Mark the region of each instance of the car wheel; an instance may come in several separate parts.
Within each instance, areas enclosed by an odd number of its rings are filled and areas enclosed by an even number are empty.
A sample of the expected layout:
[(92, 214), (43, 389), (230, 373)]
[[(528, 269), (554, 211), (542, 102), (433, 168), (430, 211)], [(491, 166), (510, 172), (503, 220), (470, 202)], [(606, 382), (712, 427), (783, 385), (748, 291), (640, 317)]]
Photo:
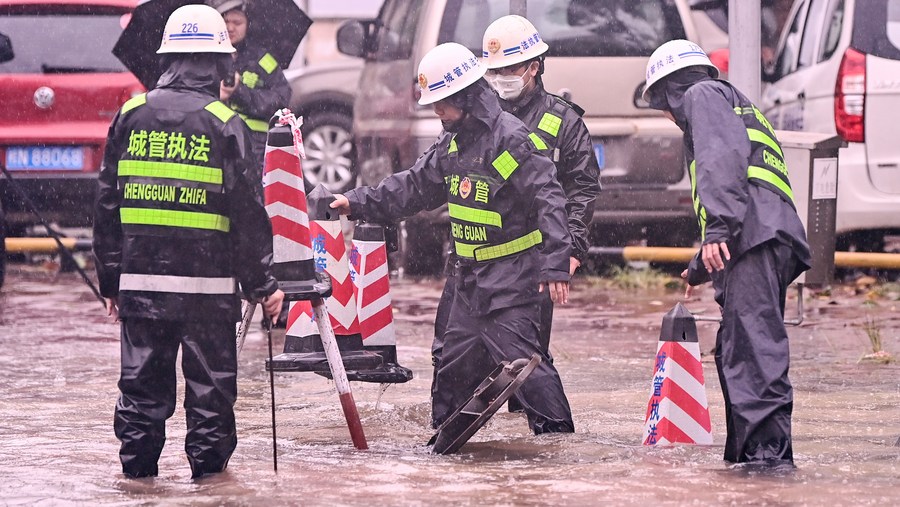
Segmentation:
[(341, 193), (356, 187), (356, 154), (351, 132), (352, 124), (352, 117), (341, 112), (328, 111), (310, 113), (304, 124), (303, 137), (306, 158), (302, 163), (304, 176), (311, 189), (321, 183), (332, 193)]

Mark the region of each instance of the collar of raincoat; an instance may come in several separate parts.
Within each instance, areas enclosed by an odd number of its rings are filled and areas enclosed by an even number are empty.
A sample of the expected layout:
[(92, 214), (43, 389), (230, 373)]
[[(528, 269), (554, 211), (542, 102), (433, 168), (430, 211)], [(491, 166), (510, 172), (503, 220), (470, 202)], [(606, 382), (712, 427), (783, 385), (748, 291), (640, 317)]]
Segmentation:
[(222, 73), (226, 64), (230, 62), (231, 54), (185, 54), (183, 55), (168, 55), (162, 59), (163, 64), (167, 65), (157, 83), (157, 88), (167, 88), (197, 90), (214, 96), (218, 98)]

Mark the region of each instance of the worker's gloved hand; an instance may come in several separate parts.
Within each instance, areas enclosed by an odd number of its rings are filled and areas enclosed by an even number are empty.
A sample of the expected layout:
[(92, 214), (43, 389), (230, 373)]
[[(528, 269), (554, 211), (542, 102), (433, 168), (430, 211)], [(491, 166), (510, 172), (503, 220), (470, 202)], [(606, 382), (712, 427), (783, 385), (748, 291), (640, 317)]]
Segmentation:
[(272, 321), (276, 321), (281, 310), (283, 301), (285, 296), (283, 290), (277, 289), (274, 293), (266, 297), (262, 302), (263, 309), (266, 316), (268, 318)]

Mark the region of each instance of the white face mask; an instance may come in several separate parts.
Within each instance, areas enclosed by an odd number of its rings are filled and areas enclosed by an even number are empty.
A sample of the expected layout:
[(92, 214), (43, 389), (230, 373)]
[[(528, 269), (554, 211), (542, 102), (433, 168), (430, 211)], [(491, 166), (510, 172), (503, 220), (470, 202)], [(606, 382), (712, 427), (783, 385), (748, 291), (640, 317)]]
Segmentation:
[(488, 74), (485, 77), (488, 83), (498, 94), (501, 99), (510, 101), (518, 98), (522, 93), (526, 85), (524, 75), (529, 73), (527, 66), (525, 71), (522, 76), (512, 75)]

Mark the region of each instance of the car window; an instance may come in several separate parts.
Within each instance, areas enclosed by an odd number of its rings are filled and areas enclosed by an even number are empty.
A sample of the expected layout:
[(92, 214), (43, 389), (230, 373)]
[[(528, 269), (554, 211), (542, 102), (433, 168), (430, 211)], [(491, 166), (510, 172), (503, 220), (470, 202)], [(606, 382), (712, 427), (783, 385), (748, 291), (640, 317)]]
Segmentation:
[[(538, 29), (542, 38), (550, 47), (546, 56), (584, 57), (609, 56), (648, 56), (660, 45), (668, 40), (685, 37), (684, 28), (674, 0), (646, 0), (639, 2), (632, 0), (532, 0), (527, 3), (527, 17)], [(457, 41), (480, 55), (484, 31), (492, 21), (509, 13), (509, 0), (448, 0), (439, 35), (439, 42)]]
[(797, 69), (801, 42), (802, 31), (806, 17), (808, 2), (803, 2), (794, 12), (794, 17), (790, 20), (789, 29), (783, 40), (780, 52), (775, 64), (774, 75), (778, 79), (791, 73)]
[(388, 0), (384, 5), (378, 19), (380, 24), (376, 28), (374, 43), (375, 50), (372, 56), (373, 60), (382, 61), (404, 60), (411, 57), (415, 36), (416, 26), (424, 0), (400, 0), (392, 1)]
[(844, 0), (836, 0), (832, 6), (832, 10), (828, 16), (828, 21), (826, 27), (826, 33), (822, 41), (822, 48), (819, 56), (818, 61), (823, 61), (828, 59), (835, 53), (841, 36), (844, 17)]
[(61, 14), (12, 14), (0, 16), (0, 32), (10, 37), (14, 54), (14, 59), (0, 65), (0, 74), (41, 73), (61, 73), (126, 72), (125, 68), (112, 53), (112, 49), (122, 31), (121, 14), (95, 15)]
[(816, 63), (817, 53), (817, 43), (820, 34), (825, 23), (824, 18), (828, 5), (828, 0), (810, 0), (805, 22), (798, 61), (798, 69), (807, 67)]
[(853, 29), (851, 41), (851, 46), (864, 53), (881, 58), (900, 60), (900, 0), (867, 0), (856, 2), (853, 17)]

